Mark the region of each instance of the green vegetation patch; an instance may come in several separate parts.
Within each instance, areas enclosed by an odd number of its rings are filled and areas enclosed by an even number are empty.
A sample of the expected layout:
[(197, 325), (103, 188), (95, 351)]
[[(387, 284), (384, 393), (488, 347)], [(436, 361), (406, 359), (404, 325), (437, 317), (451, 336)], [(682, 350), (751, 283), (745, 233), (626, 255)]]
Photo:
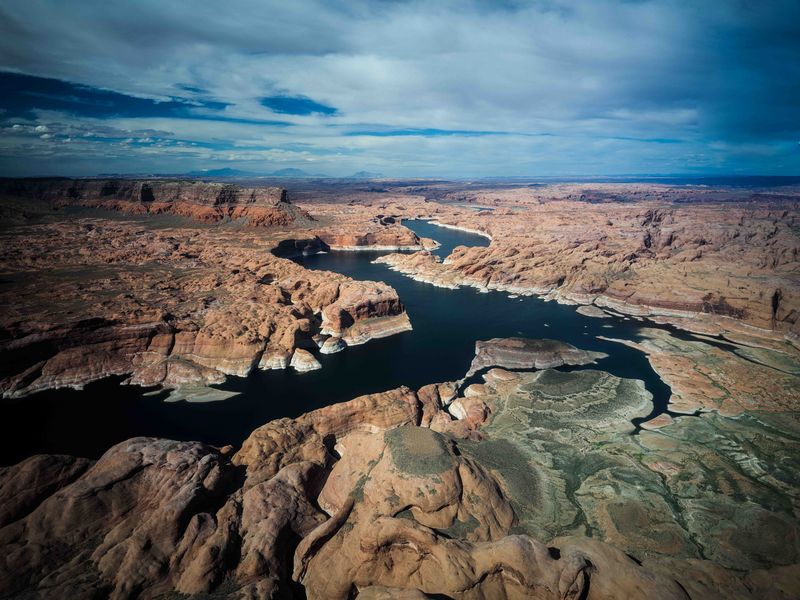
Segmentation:
[(605, 374), (599, 371), (591, 370), (564, 372), (553, 370), (545, 370), (540, 373), (534, 382), (520, 386), (525, 392), (537, 391), (552, 397), (563, 397), (589, 391), (602, 379)]
[(511, 496), (511, 500), (519, 507), (529, 507), (537, 505), (542, 495), (541, 480), (539, 475), (531, 463), (527, 455), (523, 452), (513, 443), (505, 439), (490, 439), (477, 442), (462, 442), (459, 446), (464, 452), (472, 456), (485, 467), (501, 475)]
[(386, 431), (384, 439), (392, 454), (393, 462), (397, 469), (408, 474), (418, 476), (431, 475), (443, 472), (455, 467), (455, 460), (446, 438), (440, 434), (427, 428), (412, 426), (406, 426)]

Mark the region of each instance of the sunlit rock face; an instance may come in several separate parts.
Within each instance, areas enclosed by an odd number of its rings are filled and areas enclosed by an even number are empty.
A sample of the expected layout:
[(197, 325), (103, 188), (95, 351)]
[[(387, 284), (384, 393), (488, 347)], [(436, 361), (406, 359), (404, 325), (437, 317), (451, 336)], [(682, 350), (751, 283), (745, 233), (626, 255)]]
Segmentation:
[(286, 190), (277, 187), (247, 188), (231, 184), (170, 180), (105, 180), (93, 179), (89, 180), (9, 180), (0, 185), (0, 194), (25, 197), (48, 202), (56, 207), (75, 206), (102, 208), (133, 214), (172, 214), (210, 223), (226, 220), (242, 220), (251, 225), (263, 227), (288, 226), (297, 220), (306, 221), (314, 220), (307, 212), (291, 204), (287, 198)]
[[(175, 596), (357, 598), (796, 598), (800, 587), (797, 356), (796, 212), (761, 206), (654, 205), (676, 197), (649, 196), (650, 206), (591, 204), (574, 195), (575, 188), (551, 188), (547, 191), (502, 191), (481, 197), (497, 209), (492, 215), (405, 196), (377, 200), (371, 207), (331, 206), (313, 223), (268, 221), (258, 230), (256, 212), (237, 222), (242, 197), (195, 203), (191, 217), (223, 223), (221, 227), (150, 227), (97, 218), (29, 225), (23, 238), (2, 232), (2, 267), (15, 281), (14, 292), (3, 292), (3, 392), (12, 397), (122, 373), (133, 383), (180, 386), (216, 382), (260, 368), (315, 369), (320, 355), (411, 328), (402, 300), (390, 286), (305, 270), (280, 256), (350, 248), (433, 246), (396, 225), (401, 216), (434, 216), (447, 225), (486, 232), (493, 240), (488, 248), (458, 248), (444, 261), (425, 251), (379, 259), (421, 280), (448, 287), (465, 285), (582, 303), (586, 314), (622, 313), (675, 324), (698, 335), (642, 328), (631, 345), (643, 351), (672, 391), (669, 414), (657, 415), (639, 429), (632, 423), (652, 413), (652, 398), (641, 382), (605, 373), (601, 355), (552, 340), (497, 339), (479, 343), (468, 386), (462, 380), (374, 394), (256, 428), (239, 450), (142, 437), (118, 444), (97, 460), (39, 455), (0, 471), (0, 548), (0, 597), (161, 598)], [(103, 207), (154, 214), (157, 202), (118, 197)], [(254, 209), (276, 200), (265, 196), (250, 203)], [(179, 197), (162, 217), (178, 215)], [(27, 274), (52, 271), (46, 282)], [(273, 208), (291, 212), (279, 197)]]
[(484, 232), (493, 239), (488, 247), (458, 247), (443, 260), (431, 253), (393, 254), (375, 260), (420, 281), (448, 288), (464, 286), (542, 296), (564, 302), (592, 305), (627, 314), (651, 317), (693, 331), (794, 341), (800, 339), (798, 267), (798, 217), (795, 192), (769, 200), (765, 195), (740, 191), (637, 185), (563, 185), (544, 186), (540, 189), (474, 190), (458, 192), (457, 200), (493, 209), (478, 212), (432, 206), (428, 212), (444, 225)]
[(716, 340), (699, 334), (687, 340), (660, 329), (641, 328), (639, 342), (614, 340), (644, 352), (656, 372), (671, 387), (670, 409), (679, 413), (691, 414), (699, 410), (714, 410), (729, 416), (736, 416), (746, 411), (800, 411), (800, 351), (785, 342), (756, 341), (754, 347), (729, 340), (722, 345)]
[[(0, 389), (5, 397), (21, 397), (37, 391), (62, 387), (80, 388), (87, 383), (113, 375), (126, 376), (131, 384), (173, 387), (219, 383), (228, 375), (245, 376), (257, 368), (286, 368), (296, 348), (316, 349), (315, 339), (323, 333), (349, 346), (410, 329), (411, 325), (396, 291), (382, 282), (358, 282), (341, 275), (305, 270), (291, 261), (277, 257), (271, 252), (283, 234), (264, 235), (251, 229), (144, 227), (134, 222), (98, 219), (77, 219), (24, 227), (24, 236), (18, 231), (4, 232), (0, 267), (13, 284), (0, 291), (6, 309), (0, 320), (4, 335), (0, 343)], [(30, 275), (45, 270), (46, 278)]]
[[(512, 372), (494, 367), (458, 396), (456, 384), (427, 385), (416, 392), (404, 387), (320, 409), (297, 418), (272, 421), (255, 430), (236, 454), (197, 443), (138, 438), (116, 445), (95, 463), (67, 457), (36, 457), (0, 471), (3, 507), (0, 543), (10, 552), (0, 567), (0, 594), (11, 597), (157, 597), (171, 593), (240, 597), (379, 598), (623, 598), (705, 598), (724, 591), (733, 599), (792, 598), (800, 581), (797, 512), (797, 418), (787, 413), (747, 412), (734, 419), (717, 413), (679, 417), (655, 431), (635, 432), (631, 420), (650, 413), (652, 399), (640, 381), (619, 378), (598, 370)], [(455, 420), (453, 406), (460, 405), (463, 414)]]
[(468, 376), (488, 367), (501, 367), (509, 369), (542, 369), (558, 367), (564, 365), (587, 365), (607, 356), (602, 353), (585, 351), (566, 343), (555, 340), (536, 340), (521, 338), (496, 338), (485, 341), (477, 341), (475, 355), (467, 375)]

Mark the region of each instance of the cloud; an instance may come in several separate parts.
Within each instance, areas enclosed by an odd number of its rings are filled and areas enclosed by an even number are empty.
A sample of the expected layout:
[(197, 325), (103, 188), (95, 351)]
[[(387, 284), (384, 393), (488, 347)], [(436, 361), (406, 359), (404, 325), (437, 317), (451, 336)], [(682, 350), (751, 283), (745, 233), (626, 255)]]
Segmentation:
[(399, 136), (470, 136), (493, 135), (501, 135), (514, 134), (511, 132), (486, 131), (464, 130), (447, 130), (431, 128), (419, 129), (361, 129), (357, 128), (344, 133), (348, 136), (396, 137)]
[[(395, 175), (595, 174), (602, 173), (749, 172), (800, 173), (800, 4), (793, 0), (686, 2), (682, 0), (574, 0), (401, 2), (356, 0), (349, 2), (243, 0), (226, 4), (200, 0), (191, 4), (144, 1), (133, 4), (89, 1), (67, 5), (53, 0), (11, 1), (0, 7), (0, 81), (11, 92), (0, 100), (0, 123), (51, 126), (51, 121), (79, 128), (154, 129), (171, 133), (152, 137), (170, 151), (148, 143), (129, 150), (127, 169), (152, 172), (214, 167), (215, 161), (242, 161), (242, 169), (267, 171), (304, 164), (311, 155), (321, 171), (342, 174), (364, 169)], [(0, 173), (39, 172), (57, 167), (67, 173), (105, 171), (103, 151), (110, 143), (96, 138), (91, 162), (68, 155), (53, 164), (53, 153), (68, 152), (58, 134), (34, 147), (27, 136), (2, 136)], [(204, 149), (194, 151), (168, 144), (169, 139)]]

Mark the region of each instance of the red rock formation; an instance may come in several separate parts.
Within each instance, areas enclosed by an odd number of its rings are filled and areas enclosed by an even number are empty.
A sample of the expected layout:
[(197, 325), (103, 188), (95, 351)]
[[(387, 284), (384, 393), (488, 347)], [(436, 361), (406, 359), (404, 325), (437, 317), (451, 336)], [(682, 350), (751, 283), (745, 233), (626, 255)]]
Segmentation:
[[(0, 388), (5, 396), (21, 396), (38, 390), (69, 386), (74, 387), (111, 375), (130, 375), (130, 383), (176, 387), (184, 384), (220, 382), (227, 375), (245, 375), (256, 368), (286, 367), (296, 347), (316, 348), (319, 334), (337, 337), (352, 345), (411, 328), (396, 291), (383, 283), (356, 282), (337, 274), (308, 271), (269, 252), (277, 242), (253, 231), (214, 228), (146, 230), (132, 223), (111, 221), (71, 221), (31, 227), (3, 234), (0, 268), (15, 284), (0, 291), (5, 308), (2, 318)], [(45, 272), (44, 277), (30, 277), (28, 272)]]
[(442, 263), (428, 253), (386, 256), (376, 260), (420, 280), (446, 287), (468, 285), (483, 289), (544, 296), (566, 302), (596, 305), (629, 314), (648, 316), (688, 329), (714, 333), (753, 334), (792, 341), (800, 340), (800, 265), (797, 200), (763, 205), (717, 204), (666, 205), (650, 199), (643, 191), (640, 203), (633, 205), (554, 201), (532, 204), (505, 202), (515, 210), (475, 211), (428, 206), (429, 214), (442, 223), (487, 232), (494, 239), (488, 247), (458, 247)]
[(420, 598), (441, 593), (454, 598), (586, 598), (594, 600), (625, 598), (681, 599), (707, 596), (722, 588), (743, 600), (766, 597), (789, 599), (797, 588), (797, 568), (788, 567), (737, 574), (708, 561), (648, 560), (643, 566), (609, 544), (585, 538), (560, 538), (546, 545), (526, 535), (510, 535), (517, 516), (497, 475), (457, 449), (457, 441), (414, 424), (440, 422), (444, 416), (439, 399), (451, 396), (450, 386), (427, 386), (417, 393), (403, 388), (320, 409), (298, 418), (273, 421), (256, 430), (234, 456), (199, 443), (137, 438), (118, 444), (92, 465), (78, 458), (36, 457), (0, 471), (0, 500), (5, 508), (0, 533), (0, 596), (12, 598), (161, 598), (174, 592), (187, 595), (211, 593), (220, 598), (308, 597), (313, 598)]
[(552, 368), (564, 365), (583, 365), (592, 364), (597, 360), (607, 357), (606, 354), (578, 349), (570, 344), (556, 340), (516, 338), (496, 338), (489, 340), (480, 340), (475, 343), (475, 356), (466, 375), (468, 377), (480, 370), (490, 367), (502, 367), (508, 369), (543, 369)]
[(205, 222), (242, 219), (252, 226), (287, 226), (299, 219), (305, 221), (314, 220), (308, 213), (288, 202), (286, 190), (279, 188), (243, 188), (237, 185), (173, 180), (107, 180), (93, 179), (89, 180), (6, 180), (0, 187), (0, 194), (31, 198), (47, 202), (56, 207), (73, 205), (102, 208), (135, 214), (156, 214), (169, 213)]
[(407, 228), (396, 225), (388, 224), (377, 227), (373, 227), (371, 231), (364, 232), (362, 226), (347, 228), (338, 228), (334, 231), (318, 231), (319, 238), (332, 249), (339, 250), (418, 250), (430, 246), (430, 241), (425, 242)]

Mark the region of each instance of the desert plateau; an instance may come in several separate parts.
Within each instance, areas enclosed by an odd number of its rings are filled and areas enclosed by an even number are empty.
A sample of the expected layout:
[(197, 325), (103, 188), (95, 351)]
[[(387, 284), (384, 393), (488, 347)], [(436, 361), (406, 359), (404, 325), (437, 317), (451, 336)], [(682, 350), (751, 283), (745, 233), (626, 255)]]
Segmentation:
[(273, 2), (2, 2), (0, 15), (0, 600), (795, 600), (800, 597), (800, 128), (800, 6), (792, 1), (597, 0)]
[[(434, 595), (463, 598), (526, 597), (710, 597), (720, 588), (731, 598), (759, 598), (778, 581), (790, 598), (800, 572), (798, 472), (800, 193), (793, 188), (749, 190), (637, 184), (490, 185), (466, 191), (458, 183), (382, 182), (385, 191), (369, 192), (363, 184), (341, 183), (313, 200), (308, 192), (193, 181), (3, 181), (5, 211), (18, 217), (3, 232), (3, 396), (29, 415), (64, 387), (80, 390), (73, 411), (115, 401), (91, 384), (114, 377), (128, 390), (159, 390), (183, 406), (272, 401), (272, 385), (290, 396), (314, 370), (337, 369), (327, 361), (397, 337), (421, 337), (421, 345), (396, 369), (429, 373), (432, 380), (384, 390), (377, 381), (366, 395), (346, 376), (330, 391), (338, 402), (300, 415), (294, 406), (273, 406), (268, 423), (252, 422), (248, 436), (203, 439), (203, 431), (181, 430), (182, 441), (140, 435), (78, 457), (21, 442), (23, 460), (2, 469), (4, 593), (81, 597), (109, 593), (116, 597), (214, 593), (237, 598), (289, 595), (301, 588), (312, 597)], [(466, 293), (502, 314), (473, 328), (499, 335), (476, 341), (472, 363), (439, 361), (439, 351), (468, 356), (470, 330), (451, 335), (445, 313), (470, 300)], [(403, 290), (414, 284), (425, 299), (413, 311), (434, 311), (435, 323), (406, 309)], [(298, 374), (241, 388), (224, 384), (276, 370)], [(527, 331), (529, 316), (552, 306), (546, 337)], [(628, 376), (626, 349), (649, 366), (646, 380)], [(565, 333), (560, 326), (579, 318), (599, 334)], [(394, 275), (393, 285), (356, 278), (361, 270)], [(3, 439), (24, 437), (25, 424), (9, 422)], [(509, 325), (532, 337), (510, 336)]]

